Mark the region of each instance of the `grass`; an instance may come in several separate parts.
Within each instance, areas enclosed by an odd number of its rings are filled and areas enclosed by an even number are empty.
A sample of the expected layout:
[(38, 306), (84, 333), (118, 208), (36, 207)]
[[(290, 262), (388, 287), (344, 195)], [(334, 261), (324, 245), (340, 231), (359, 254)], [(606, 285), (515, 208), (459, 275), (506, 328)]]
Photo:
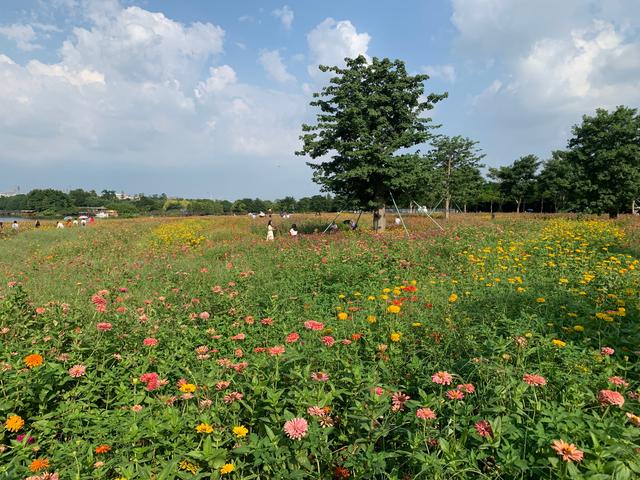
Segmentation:
[[(311, 232), (334, 217), (296, 216), (286, 221), (276, 220), (276, 242), (266, 242), (266, 220), (238, 217), (108, 220), (87, 228), (23, 230), (0, 238), (0, 271), (7, 280), (0, 287), (0, 417), (6, 426), (0, 436), (0, 478), (43, 477), (43, 471), (71, 479), (274, 478), (633, 478), (639, 475), (640, 422), (638, 401), (640, 222), (628, 216), (616, 222), (529, 215), (454, 215), (442, 233), (426, 217), (408, 217), (409, 239), (399, 227), (375, 236), (363, 216), (360, 230), (329, 235), (308, 233), (295, 240), (282, 235), (294, 221), (302, 232)], [(297, 440), (283, 427), (293, 418), (303, 418), (307, 426)], [(564, 459), (552, 447), (560, 439), (584, 454)], [(530, 386), (522, 379), (527, 373), (544, 377), (545, 386)], [(452, 374), (450, 385), (434, 382), (436, 371)], [(31, 354), (42, 355), (42, 364), (29, 367), (24, 359)], [(425, 408), (435, 413), (436, 419), (419, 418)], [(16, 431), (17, 415), (24, 423)]]

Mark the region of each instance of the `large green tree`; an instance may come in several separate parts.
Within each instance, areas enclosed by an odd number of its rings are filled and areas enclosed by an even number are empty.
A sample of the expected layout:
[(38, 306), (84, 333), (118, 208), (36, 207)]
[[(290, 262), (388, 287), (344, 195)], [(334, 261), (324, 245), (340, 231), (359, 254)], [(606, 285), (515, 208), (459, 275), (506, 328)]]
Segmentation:
[(582, 124), (573, 126), (573, 136), (568, 143), (567, 159), (575, 170), (574, 200), (578, 209), (599, 213), (608, 213), (610, 217), (616, 217), (619, 213), (631, 208), (632, 202), (640, 196), (640, 116), (637, 109), (620, 106), (611, 112), (603, 109), (597, 109), (595, 116), (583, 116)]
[(374, 229), (385, 229), (384, 210), (392, 191), (399, 192), (415, 188), (425, 174), (422, 156), (412, 148), (430, 139), (431, 119), (421, 115), (431, 108), (448, 94), (430, 94), (424, 98), (424, 83), (429, 77), (425, 75), (408, 75), (403, 61), (373, 58), (370, 62), (363, 55), (353, 59), (345, 59), (346, 67), (320, 66), (321, 71), (336, 74), (319, 93), (315, 93), (311, 105), (320, 109), (314, 125), (303, 124), (303, 148), (297, 154), (320, 159), (319, 163), (308, 163), (313, 170), (313, 179), (322, 189), (350, 199), (361, 208), (374, 210)]
[(489, 176), (498, 182), (501, 193), (507, 198), (516, 202), (516, 211), (519, 213), (523, 204), (526, 200), (534, 191), (536, 183), (536, 172), (541, 162), (536, 155), (526, 155), (514, 161), (512, 165), (489, 169)]
[(544, 162), (542, 170), (538, 177), (538, 184), (537, 189), (541, 204), (540, 209), (544, 212), (544, 204), (547, 199), (552, 202), (554, 212), (558, 212), (566, 207), (574, 180), (574, 173), (571, 165), (567, 160), (565, 151), (554, 151), (551, 158)]
[(429, 153), (433, 161), (434, 171), (442, 195), (444, 199), (445, 218), (449, 218), (451, 201), (454, 196), (466, 204), (475, 191), (479, 190), (482, 178), (479, 169), (483, 166), (480, 162), (484, 156), (477, 147), (477, 142), (461, 136), (450, 137), (445, 135), (439, 135), (432, 140), (433, 151)]

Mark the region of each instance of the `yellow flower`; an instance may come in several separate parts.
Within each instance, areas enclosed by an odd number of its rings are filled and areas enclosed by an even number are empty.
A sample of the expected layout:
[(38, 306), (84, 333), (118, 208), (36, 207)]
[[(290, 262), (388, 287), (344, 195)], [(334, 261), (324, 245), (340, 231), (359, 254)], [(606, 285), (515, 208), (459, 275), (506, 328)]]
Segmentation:
[(563, 341), (558, 339), (554, 339), (553, 341), (552, 339), (552, 344), (560, 348), (562, 348), (566, 346), (566, 342)]
[(393, 342), (399, 342), (402, 334), (398, 332), (392, 332), (390, 336), (390, 340)]
[(338, 297), (340, 299), (344, 299), (345, 297), (345, 295), (343, 294), (339, 294)]
[(241, 425), (239, 426), (234, 426), (232, 430), (235, 436), (239, 438), (242, 438), (246, 436), (248, 432), (247, 428)]
[(456, 293), (452, 293), (448, 298), (448, 301), (451, 303), (453, 303), (457, 301), (458, 299), (458, 295)]
[(348, 314), (345, 312), (339, 312), (337, 316), (339, 320), (347, 320), (348, 318)]
[(519, 293), (521, 293), (525, 291), (525, 288), (521, 287), (517, 287), (516, 290)]
[(227, 463), (220, 468), (220, 472), (222, 476), (223, 475), (233, 472), (235, 469), (234, 465), (230, 463)]
[(189, 472), (193, 474), (197, 474), (199, 470), (198, 466), (184, 459), (178, 463), (178, 467), (182, 470)]
[(6, 429), (11, 432), (17, 432), (23, 427), (25, 422), (24, 421), (20, 416), (16, 415), (9, 416), (5, 423), (5, 429)]
[(213, 428), (212, 426), (207, 423), (201, 423), (196, 427), (196, 431), (199, 433), (212, 433), (214, 429)]
[(542, 297), (538, 297), (537, 299), (536, 297), (536, 302), (539, 303), (545, 303), (546, 299)]
[(399, 313), (401, 309), (400, 306), (396, 305), (389, 305), (387, 309), (387, 311), (388, 313), (397, 314)]
[(582, 332), (584, 331), (584, 327), (581, 325), (576, 325), (573, 327), (574, 331), (578, 332)]
[(383, 291), (383, 293), (387, 293), (391, 292), (391, 289), (387, 288), (384, 288)]
[(380, 299), (382, 300), (386, 300), (390, 297), (388, 295), (384, 294), (382, 295), (380, 295)]
[(370, 315), (367, 317), (367, 321), (372, 324), (375, 323), (376, 323), (377, 319), (376, 316), (372, 315)]
[(569, 283), (569, 280), (566, 278), (560, 278), (558, 283), (565, 284)]
[(375, 297), (370, 295), (367, 297), (367, 301), (368, 300), (370, 301), (375, 300)]
[(416, 322), (412, 323), (412, 326), (415, 327), (421, 327), (422, 325), (423, 324), (419, 322)]
[(188, 383), (184, 383), (186, 384), (181, 385), (179, 389), (181, 392), (186, 393), (191, 393), (195, 392), (197, 388), (196, 385)]

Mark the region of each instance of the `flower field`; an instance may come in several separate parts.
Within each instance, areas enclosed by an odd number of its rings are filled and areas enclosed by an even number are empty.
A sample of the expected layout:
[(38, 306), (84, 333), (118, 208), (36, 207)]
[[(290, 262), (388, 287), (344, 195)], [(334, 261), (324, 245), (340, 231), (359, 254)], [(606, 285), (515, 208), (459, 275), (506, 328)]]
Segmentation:
[[(0, 479), (31, 479), (435, 479), (640, 478), (640, 222), (629, 217), (618, 222), (506, 216), (492, 222), (488, 217), (471, 215), (451, 222), (442, 234), (418, 217), (407, 221), (413, 236), (406, 240), (399, 228), (378, 236), (364, 230), (265, 242), (266, 227), (256, 219), (220, 217), (191, 220), (142, 219), (102, 222), (90, 228), (29, 230), (0, 237), (0, 390)], [(318, 220), (297, 216), (297, 225)]]

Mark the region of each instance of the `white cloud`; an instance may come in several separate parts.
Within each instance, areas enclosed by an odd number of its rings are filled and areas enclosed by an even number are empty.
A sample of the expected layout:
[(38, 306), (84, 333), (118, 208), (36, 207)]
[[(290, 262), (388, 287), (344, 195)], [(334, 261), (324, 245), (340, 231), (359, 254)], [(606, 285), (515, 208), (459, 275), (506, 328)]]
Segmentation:
[(197, 22), (187, 26), (168, 18), (161, 13), (152, 13), (137, 7), (115, 9), (109, 2), (101, 3), (92, 3), (88, 15), (93, 21), (91, 28), (75, 28), (71, 39), (64, 42), (61, 51), (64, 63), (74, 69), (86, 68), (103, 72), (108, 80), (112, 78), (127, 81), (179, 81), (186, 90), (193, 88), (200, 72), (212, 57), (222, 52), (225, 31), (221, 28), (209, 23), (201, 23)]
[(456, 79), (456, 71), (454, 66), (450, 64), (446, 64), (444, 65), (430, 65), (422, 67), (422, 71), (428, 75), (433, 78), (440, 78), (451, 83), (455, 83)]
[(285, 29), (291, 29), (294, 18), (294, 12), (290, 9), (288, 5), (284, 5), (282, 8), (276, 9), (271, 13), (280, 20)]
[(266, 50), (260, 53), (259, 58), (259, 62), (264, 69), (271, 78), (278, 82), (286, 82), (295, 81), (295, 77), (287, 71), (287, 69), (282, 60), (282, 58), (278, 50), (274, 50), (270, 51)]
[(36, 60), (32, 60), (27, 64), (26, 68), (32, 75), (36, 76), (41, 75), (41, 76), (58, 77), (75, 86), (79, 86), (93, 84), (105, 84), (104, 75), (99, 72), (86, 69), (78, 71), (70, 71), (66, 65), (60, 64), (53, 64), (51, 65), (42, 63)]
[(308, 70), (311, 75), (318, 75), (317, 65), (344, 65), (344, 58), (354, 58), (360, 55), (366, 55), (371, 37), (368, 33), (358, 33), (355, 27), (350, 21), (346, 20), (337, 22), (332, 18), (327, 18), (308, 33), (307, 40), (313, 63), (309, 65)]
[(17, 47), (21, 50), (25, 51), (29, 51), (41, 48), (41, 46), (34, 42), (38, 36), (31, 25), (17, 24), (13, 24), (9, 26), (0, 26), (0, 35), (4, 36), (9, 39), (16, 42)]
[(219, 67), (210, 67), (210, 75), (205, 82), (200, 82), (195, 91), (196, 97), (201, 97), (207, 94), (221, 91), (230, 85), (236, 83), (237, 79), (236, 73), (233, 68), (228, 65), (223, 65)]

